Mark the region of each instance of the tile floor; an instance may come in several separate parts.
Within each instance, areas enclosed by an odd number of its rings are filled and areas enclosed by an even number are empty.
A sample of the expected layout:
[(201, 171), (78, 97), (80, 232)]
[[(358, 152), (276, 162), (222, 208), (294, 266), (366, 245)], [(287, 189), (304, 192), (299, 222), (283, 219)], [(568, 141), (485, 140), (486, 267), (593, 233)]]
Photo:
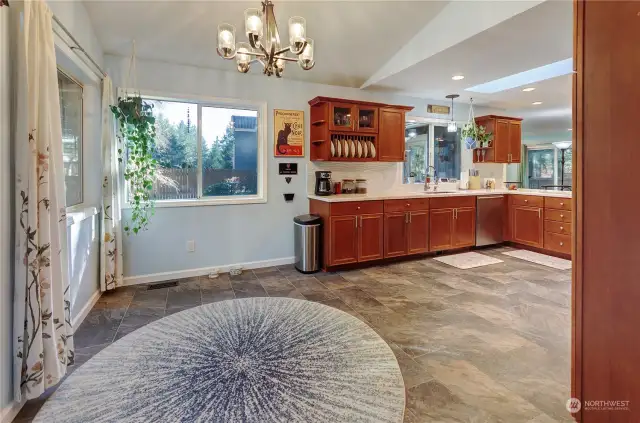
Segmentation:
[[(483, 254), (500, 258), (503, 263), (466, 270), (458, 269), (428, 258), (352, 271), (303, 275), (290, 266), (247, 271), (237, 277), (224, 275), (212, 280), (205, 277), (180, 280), (176, 287), (147, 290), (147, 286), (124, 287), (103, 295), (75, 334), (76, 355), (78, 366), (113, 342), (140, 327), (164, 316), (203, 304), (230, 299), (257, 296), (279, 296), (317, 301), (341, 309), (366, 322), (388, 342), (397, 356), (405, 381), (407, 401), (405, 422), (528, 423), (572, 422), (564, 406), (570, 391), (570, 271), (560, 271), (500, 254), (512, 248), (502, 247), (482, 250)], [(45, 400), (39, 399), (28, 403), (14, 422), (29, 423)]]

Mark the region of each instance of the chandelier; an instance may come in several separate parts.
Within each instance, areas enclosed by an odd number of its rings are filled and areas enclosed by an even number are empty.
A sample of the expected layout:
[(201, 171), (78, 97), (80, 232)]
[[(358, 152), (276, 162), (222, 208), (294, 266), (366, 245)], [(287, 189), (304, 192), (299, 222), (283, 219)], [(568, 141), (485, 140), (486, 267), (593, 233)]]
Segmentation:
[[(243, 42), (235, 43), (235, 26), (226, 23), (220, 24), (218, 28), (218, 41), (217, 52), (223, 58), (229, 60), (236, 58), (238, 72), (247, 73), (252, 63), (258, 62), (263, 66), (265, 75), (270, 76), (274, 74), (278, 77), (282, 77), (286, 62), (297, 62), (302, 69), (309, 70), (314, 67), (314, 43), (312, 39), (305, 37), (306, 21), (301, 17), (290, 17), (289, 22), (289, 47), (281, 48), (280, 38), (271, 0), (264, 0), (262, 4), (262, 10), (254, 8), (247, 9), (244, 13), (245, 21), (245, 32), (249, 42)], [(286, 52), (290, 52), (297, 57), (289, 57)]]

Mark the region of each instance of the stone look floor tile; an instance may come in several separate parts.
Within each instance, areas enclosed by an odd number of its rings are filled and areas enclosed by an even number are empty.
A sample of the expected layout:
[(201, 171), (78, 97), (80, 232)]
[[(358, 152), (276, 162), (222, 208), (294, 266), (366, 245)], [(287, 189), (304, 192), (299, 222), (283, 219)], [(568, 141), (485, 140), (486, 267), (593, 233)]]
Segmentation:
[[(75, 334), (76, 369), (112, 342), (157, 319), (201, 304), (257, 296), (277, 296), (312, 300), (346, 312), (366, 323), (389, 343), (398, 360), (407, 392), (404, 423), (432, 422), (445, 423), (547, 423), (572, 421), (565, 409), (570, 383), (570, 324), (571, 272), (556, 270), (503, 255), (503, 251), (513, 251), (511, 247), (481, 249), (480, 253), (501, 259), (503, 263), (464, 270), (438, 262), (431, 257), (355, 270), (307, 275), (299, 273), (292, 265), (246, 270), (239, 277), (222, 274), (212, 280), (205, 276), (178, 280), (175, 287), (148, 290), (146, 285), (123, 287), (103, 294)], [(27, 403), (15, 422), (30, 423), (46, 397)]]

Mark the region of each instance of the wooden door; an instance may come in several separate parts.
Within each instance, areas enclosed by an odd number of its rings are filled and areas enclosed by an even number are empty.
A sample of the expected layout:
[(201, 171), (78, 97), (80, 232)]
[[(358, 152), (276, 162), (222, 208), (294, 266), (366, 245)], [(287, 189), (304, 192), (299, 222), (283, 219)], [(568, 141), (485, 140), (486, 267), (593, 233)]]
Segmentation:
[(405, 124), (404, 111), (395, 109), (389, 109), (381, 108), (379, 112), (378, 156), (380, 161), (404, 161), (405, 147)]
[(383, 214), (374, 214), (370, 215), (363, 215), (359, 216), (358, 245), (358, 254), (357, 256), (358, 262), (380, 259), (384, 257), (384, 248), (383, 244), (384, 238), (384, 221)]
[(454, 209), (438, 209), (436, 210), (431, 210), (429, 220), (429, 247), (430, 251), (438, 251), (453, 248), (453, 221)]
[(493, 135), (494, 157), (494, 161), (497, 163), (509, 163), (509, 133), (510, 123), (508, 120), (498, 119), (495, 126), (495, 132)]
[(429, 251), (429, 213), (428, 209), (423, 211), (417, 211), (409, 212), (408, 234), (407, 249), (408, 254), (415, 254), (424, 253)]
[(408, 241), (407, 237), (408, 221), (408, 213), (404, 212), (396, 212), (392, 213), (386, 213), (384, 216), (384, 258), (402, 256), (407, 254), (407, 249)]
[(363, 106), (359, 105), (356, 109), (357, 111), (356, 115), (357, 119), (355, 123), (356, 125), (356, 131), (360, 132), (369, 133), (378, 133), (378, 108), (373, 106)]
[(344, 216), (331, 216), (330, 244), (330, 264), (332, 266), (358, 262), (358, 221), (357, 216), (350, 215)]
[(542, 209), (538, 207), (532, 207), (512, 205), (512, 239), (514, 242), (541, 248), (543, 245), (543, 226)]
[(510, 163), (521, 163), (521, 153), (522, 149), (521, 136), (521, 122), (515, 121), (511, 121), (509, 124), (509, 143)]
[(476, 210), (473, 208), (457, 208), (454, 213), (454, 227), (453, 246), (457, 248), (462, 247), (466, 247), (475, 245), (475, 236)]
[(356, 126), (355, 119), (356, 121), (356, 105), (348, 103), (330, 102), (329, 130), (344, 131), (350, 132), (355, 130)]

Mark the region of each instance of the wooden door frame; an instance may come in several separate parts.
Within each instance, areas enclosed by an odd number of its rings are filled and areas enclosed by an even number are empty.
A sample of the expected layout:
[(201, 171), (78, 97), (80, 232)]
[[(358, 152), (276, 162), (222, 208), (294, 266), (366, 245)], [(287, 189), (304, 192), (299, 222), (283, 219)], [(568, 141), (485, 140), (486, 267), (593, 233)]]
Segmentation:
[[(584, 34), (585, 0), (574, 0), (573, 26), (574, 30), (573, 51), (572, 106), (572, 185), (572, 231), (573, 235), (571, 252), (572, 262), (571, 329), (571, 397), (582, 399), (582, 352), (583, 292), (582, 288), (583, 274), (583, 217), (583, 148), (584, 122), (583, 118), (584, 78)], [(577, 413), (572, 415), (577, 422), (582, 422), (582, 409)]]

